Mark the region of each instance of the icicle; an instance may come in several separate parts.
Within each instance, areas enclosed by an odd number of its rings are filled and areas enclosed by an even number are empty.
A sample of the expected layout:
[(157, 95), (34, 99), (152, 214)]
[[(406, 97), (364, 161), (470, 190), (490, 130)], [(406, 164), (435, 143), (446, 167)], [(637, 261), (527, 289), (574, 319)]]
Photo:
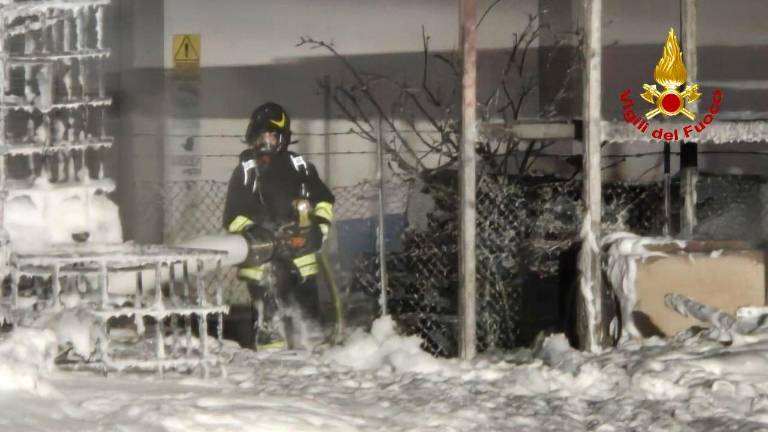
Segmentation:
[(36, 48), (36, 41), (35, 41), (33, 33), (29, 32), (24, 35), (24, 54), (28, 55), (32, 55), (35, 54)]
[(67, 123), (67, 132), (66, 136), (69, 143), (73, 143), (75, 140), (75, 130), (74, 126), (75, 124), (75, 120), (74, 116), (70, 113)]
[(52, 65), (47, 65), (42, 67), (41, 67), (36, 76), (39, 93), (39, 100), (37, 105), (40, 110), (45, 111), (50, 110), (51, 106), (53, 103), (53, 93), (52, 82), (53, 80)]
[[(217, 339), (220, 345), (223, 343), (223, 313), (218, 313), (217, 334)], [(215, 302), (216, 306), (223, 306), (223, 284), (217, 283), (215, 286), (216, 291)], [(222, 261), (219, 257), (216, 262), (216, 273), (220, 274), (222, 267)], [(222, 374), (226, 374), (226, 369), (222, 366)]]
[(39, 178), (38, 179), (42, 180), (45, 182), (52, 182), (52, 177), (50, 163), (50, 156), (43, 161), (41, 170), (41, 174)]
[[(170, 303), (172, 308), (177, 307), (179, 304), (176, 291), (176, 279), (175, 262), (168, 262), (169, 276), (169, 291)], [(171, 344), (172, 347), (171, 352), (172, 357), (176, 357), (179, 353), (179, 325), (178, 314), (172, 314), (170, 324), (172, 337)]]
[(78, 180), (76, 174), (75, 159), (74, 154), (70, 154), (70, 157), (69, 157), (67, 162), (68, 166), (67, 181), (70, 182), (74, 182)]
[(57, 164), (57, 182), (63, 182), (65, 177), (66, 171), (66, 158), (63, 152), (56, 152)]
[(9, 78), (2, 81), (2, 85), (4, 89), (4, 93), (7, 95), (11, 94), (11, 78), (13, 73), (13, 69), (10, 65), (10, 62), (3, 62), (4, 64), (5, 77)]
[(47, 39), (47, 31), (48, 33), (46, 13), (44, 12), (37, 17), (39, 21), (41, 29), (41, 53), (48, 53)]
[(87, 99), (88, 93), (88, 84), (89, 78), (88, 61), (85, 59), (80, 59), (79, 64), (79, 77), (81, 89), (81, 95), (83, 100)]
[[(209, 370), (207, 362), (208, 353), (207, 338), (207, 314), (203, 312), (198, 315), (198, 323), (200, 331), (200, 350), (201, 364), (206, 380), (209, 376)], [(202, 260), (197, 259), (195, 278), (197, 293), (197, 304), (203, 307), (207, 306), (207, 301), (205, 293), (203, 267), (204, 265)]]
[(35, 155), (34, 154), (30, 154), (27, 159), (28, 163), (28, 167), (30, 172), (30, 178), (34, 178), (36, 175), (35, 159)]
[(18, 307), (18, 297), (19, 291), (18, 287), (20, 280), (20, 274), (18, 270), (14, 267), (11, 273), (11, 304), (14, 309)]
[(54, 308), (58, 308), (61, 306), (60, 297), (61, 293), (60, 274), (60, 265), (57, 264), (53, 266), (51, 278), (52, 282), (52, 291), (53, 297), (52, 302)]
[(78, 8), (75, 12), (75, 22), (76, 26), (75, 30), (76, 48), (79, 51), (83, 51), (85, 48), (85, 34), (84, 30), (85, 18), (84, 14), (85, 14), (84, 8)]
[(100, 69), (97, 75), (98, 77), (98, 86), (99, 98), (103, 99), (106, 98), (105, 82), (104, 79), (103, 64), (99, 66)]
[(72, 27), (74, 18), (70, 12), (68, 12), (65, 17), (63, 21), (63, 51), (67, 53), (72, 51)]
[(98, 180), (103, 180), (104, 178), (104, 167), (103, 160), (100, 159), (99, 164)]
[(108, 271), (107, 267), (106, 262), (100, 262), (99, 265), (99, 284), (98, 282), (101, 298), (101, 306), (102, 310), (106, 310), (109, 301), (108, 286)]
[(67, 99), (67, 101), (70, 101), (72, 97), (72, 59), (65, 59), (61, 62), (68, 68), (62, 77), (62, 81), (64, 85)]
[(50, 134), (47, 122), (45, 120), (36, 128), (34, 141), (39, 145), (47, 145), (49, 142)]
[(97, 43), (97, 49), (103, 49), (104, 45), (103, 43), (104, 29), (104, 8), (105, 7), (101, 6), (97, 8), (96, 15), (96, 21)]
[(144, 324), (143, 315), (141, 315), (140, 310), (144, 308), (143, 301), (143, 287), (142, 272), (140, 269), (136, 274), (136, 288), (134, 296), (134, 306), (135, 310), (134, 314), (134, 318), (136, 329), (138, 335), (143, 335), (145, 332), (145, 328)]
[[(190, 290), (189, 269), (187, 261), (183, 261), (182, 267), (183, 281), (183, 297), (186, 303), (190, 301)], [(184, 318), (185, 318), (186, 346), (185, 354), (190, 356), (191, 352), (192, 330), (192, 323), (191, 316), (187, 314)]]
[(54, 22), (54, 23), (51, 27), (51, 46), (52, 44), (51, 50), (54, 52), (61, 52), (59, 47), (61, 39), (60, 34), (62, 21)]
[(24, 76), (23, 80), (24, 84), (24, 94), (27, 104), (34, 105), (37, 95), (32, 87), (32, 83), (33, 77), (32, 72), (33, 70), (31, 65), (24, 65)]
[(80, 168), (79, 179), (81, 183), (86, 183), (90, 181), (90, 173), (85, 163), (85, 150), (80, 152), (79, 160), (80, 158)]
[(30, 117), (27, 122), (27, 131), (25, 140), (29, 142), (30, 142), (34, 141), (35, 137), (35, 131), (34, 120)]
[(105, 120), (106, 112), (105, 108), (100, 111), (101, 116), (100, 127), (100, 139), (102, 140), (105, 138), (106, 134), (106, 122)]
[(155, 287), (154, 285), (155, 293), (155, 299), (154, 308), (162, 311), (165, 307), (163, 302), (162, 289), (161, 283), (162, 283), (162, 262), (157, 262), (154, 269), (155, 275)]
[(57, 118), (54, 122), (54, 127), (53, 138), (52, 140), (54, 144), (63, 142), (65, 138), (66, 130), (64, 123), (61, 119)]
[[(158, 371), (159, 375), (163, 376), (163, 366), (161, 362), (165, 359), (165, 345), (163, 327), (163, 318), (157, 318), (155, 327), (156, 331), (155, 337), (156, 339), (156, 354), (158, 362)], [(155, 298), (154, 307), (158, 310), (163, 310), (164, 308), (161, 283), (162, 277), (162, 262), (156, 262), (154, 271), (155, 283), (154, 290), (155, 288)]]

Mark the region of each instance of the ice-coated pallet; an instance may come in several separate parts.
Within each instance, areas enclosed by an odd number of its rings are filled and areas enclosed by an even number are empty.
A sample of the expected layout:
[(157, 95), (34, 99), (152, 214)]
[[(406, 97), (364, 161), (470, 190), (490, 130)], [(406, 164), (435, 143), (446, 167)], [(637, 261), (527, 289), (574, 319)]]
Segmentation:
[[(105, 89), (104, 65), (111, 52), (104, 44), (105, 10), (111, 0), (12, 0), (0, 4), (0, 281), (8, 275), (11, 283), (0, 287), (0, 323), (4, 317), (15, 323), (46, 313), (51, 314), (72, 309), (72, 298), (77, 298), (76, 311), (90, 316), (100, 336), (95, 354), (85, 360), (86, 366), (101, 368), (105, 371), (154, 370), (161, 374), (169, 370), (201, 370), (206, 377), (214, 367), (226, 372), (219, 349), (222, 337), (222, 314), (228, 310), (222, 303), (221, 288), (205, 281), (204, 267), (217, 264), (223, 253), (213, 251), (127, 244), (86, 243), (41, 249), (22, 248), (10, 243), (5, 220), (6, 201), (23, 196), (45, 201), (41, 194), (58, 189), (81, 191), (87, 195), (113, 192), (115, 183), (104, 175), (103, 158), (115, 141), (105, 133), (105, 112), (112, 102)], [(41, 179), (46, 186), (42, 190), (38, 187)], [(215, 337), (206, 337), (210, 329)]]
[[(222, 345), (224, 315), (228, 310), (222, 299), (222, 286), (206, 281), (205, 271), (217, 268), (225, 252), (161, 246), (145, 246), (126, 243), (111, 245), (83, 245), (60, 247), (55, 250), (38, 253), (13, 253), (10, 259), (11, 283), (0, 302), (9, 311), (12, 321), (20, 321), (38, 311), (56, 312), (66, 307), (62, 298), (76, 298), (78, 310), (88, 312), (100, 328), (97, 352), (87, 361), (91, 366), (98, 365), (106, 371), (141, 370), (154, 370), (161, 374), (170, 369), (189, 371), (199, 368), (204, 376), (208, 376), (212, 367), (218, 367), (222, 375), (227, 372), (218, 351)], [(203, 337), (213, 329), (214, 338)]]

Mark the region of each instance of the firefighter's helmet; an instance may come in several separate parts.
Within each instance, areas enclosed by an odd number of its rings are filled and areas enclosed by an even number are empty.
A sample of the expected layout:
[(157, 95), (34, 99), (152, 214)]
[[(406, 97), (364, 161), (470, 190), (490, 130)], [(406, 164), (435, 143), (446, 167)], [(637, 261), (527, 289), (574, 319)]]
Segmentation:
[(253, 112), (245, 134), (244, 140), (246, 144), (251, 145), (256, 144), (258, 138), (264, 132), (277, 132), (278, 141), (274, 147), (262, 146), (256, 149), (260, 151), (265, 152), (285, 151), (290, 143), (291, 136), (290, 125), (290, 118), (285, 110), (279, 105), (273, 102), (268, 102), (256, 108)]

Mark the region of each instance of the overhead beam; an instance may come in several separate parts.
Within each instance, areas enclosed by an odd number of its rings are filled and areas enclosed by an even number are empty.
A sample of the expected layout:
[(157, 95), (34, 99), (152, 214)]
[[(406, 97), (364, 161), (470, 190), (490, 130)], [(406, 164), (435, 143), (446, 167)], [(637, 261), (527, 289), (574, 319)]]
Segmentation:
[[(718, 119), (706, 127), (700, 135), (696, 134), (687, 140), (693, 142), (711, 144), (754, 143), (768, 143), (768, 120), (724, 120)], [(638, 134), (636, 129), (628, 126), (624, 120), (617, 121), (604, 121), (602, 126), (603, 130), (603, 140), (612, 143), (661, 141), (652, 138), (649, 134)], [(675, 130), (682, 131), (682, 128), (690, 123), (669, 122), (664, 124), (664, 129), (668, 131)]]
[(488, 138), (511, 137), (521, 140), (570, 140), (576, 138), (576, 125), (572, 122), (535, 122), (518, 122), (506, 125), (502, 124), (485, 123), (480, 125), (480, 133)]

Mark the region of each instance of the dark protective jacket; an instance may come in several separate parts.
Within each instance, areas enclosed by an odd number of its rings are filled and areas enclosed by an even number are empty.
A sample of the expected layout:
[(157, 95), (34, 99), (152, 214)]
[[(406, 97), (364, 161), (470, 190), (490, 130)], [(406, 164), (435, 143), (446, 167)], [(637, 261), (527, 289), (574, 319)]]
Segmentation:
[[(313, 216), (324, 222), (321, 226), (324, 237), (333, 218), (334, 195), (320, 179), (314, 166), (293, 152), (280, 152), (270, 156), (258, 156), (255, 150), (249, 148), (240, 154), (238, 166), (234, 170), (229, 182), (223, 218), (223, 225), (229, 232), (239, 232), (254, 223), (273, 230), (283, 225), (296, 222), (293, 204), (294, 200), (301, 197), (303, 183), (314, 211)], [(293, 261), (304, 276), (316, 273), (316, 264), (314, 253), (297, 259)], [(264, 269), (254, 267), (241, 269), (240, 275), (248, 279), (260, 280)]]
[[(306, 185), (310, 203), (315, 209), (319, 203), (334, 204), (334, 196), (320, 179), (314, 166), (295, 153), (289, 152), (281, 152), (271, 156), (271, 162), (259, 161), (254, 151), (249, 149), (240, 154), (240, 164), (234, 169), (229, 183), (223, 219), (224, 227), (231, 230), (231, 225), (238, 216), (244, 216), (259, 225), (274, 227), (296, 221), (292, 201), (301, 197), (301, 182)], [(306, 170), (306, 174), (302, 173), (302, 168)]]

